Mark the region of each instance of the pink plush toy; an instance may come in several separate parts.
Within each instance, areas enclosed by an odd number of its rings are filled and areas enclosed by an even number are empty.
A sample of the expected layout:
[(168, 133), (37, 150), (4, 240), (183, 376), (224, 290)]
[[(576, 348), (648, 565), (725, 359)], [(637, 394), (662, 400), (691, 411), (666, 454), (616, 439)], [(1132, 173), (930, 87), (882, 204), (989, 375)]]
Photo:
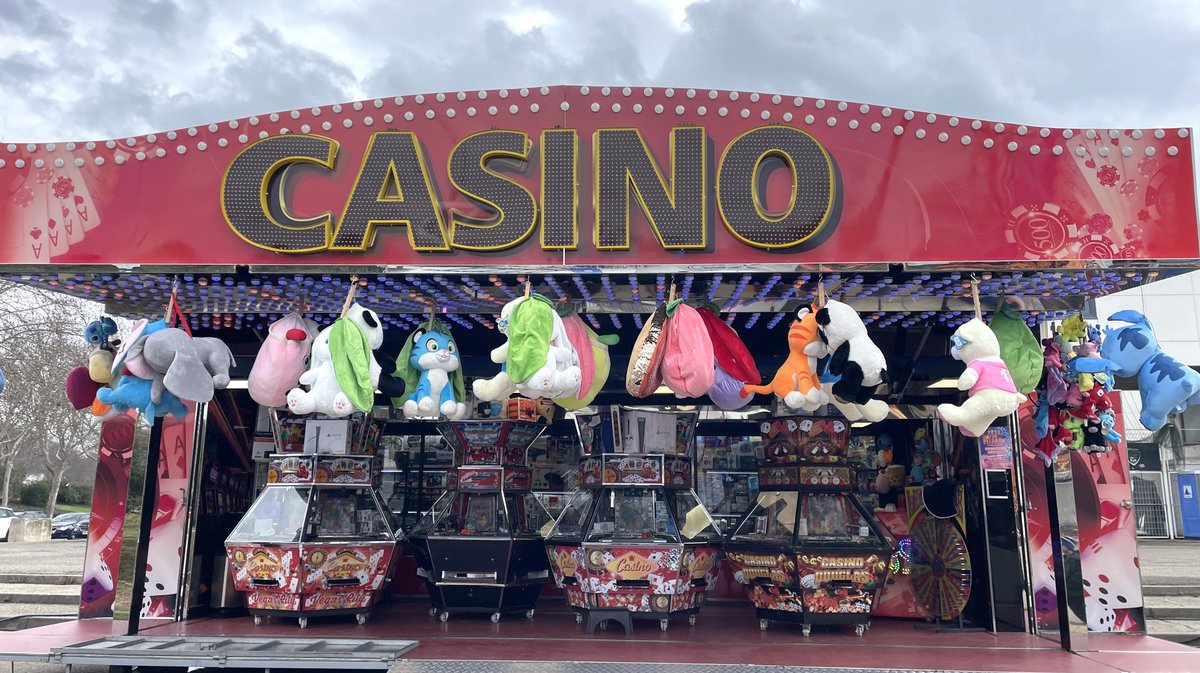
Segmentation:
[(280, 407), (286, 405), (287, 392), (297, 386), (300, 376), (306, 371), (313, 340), (318, 331), (316, 323), (303, 317), (297, 313), (290, 313), (271, 325), (268, 330), (268, 335), (259, 350), (248, 378), (248, 389), (252, 398), (261, 405), (268, 407)]

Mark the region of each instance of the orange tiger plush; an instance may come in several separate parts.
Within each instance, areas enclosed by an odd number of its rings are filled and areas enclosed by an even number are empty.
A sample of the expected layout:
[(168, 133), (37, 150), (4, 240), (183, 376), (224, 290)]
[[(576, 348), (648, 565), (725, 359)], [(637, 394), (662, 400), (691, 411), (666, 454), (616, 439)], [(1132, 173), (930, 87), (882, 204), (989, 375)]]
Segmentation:
[(819, 340), (815, 309), (805, 306), (797, 312), (797, 318), (790, 326), (788, 335), (789, 355), (768, 384), (759, 386), (749, 385), (741, 389), (742, 396), (753, 394), (774, 394), (782, 398), (789, 408), (811, 411), (829, 402), (829, 396), (820, 389), (818, 377), (813, 368), (814, 361), (804, 352), (807, 345)]

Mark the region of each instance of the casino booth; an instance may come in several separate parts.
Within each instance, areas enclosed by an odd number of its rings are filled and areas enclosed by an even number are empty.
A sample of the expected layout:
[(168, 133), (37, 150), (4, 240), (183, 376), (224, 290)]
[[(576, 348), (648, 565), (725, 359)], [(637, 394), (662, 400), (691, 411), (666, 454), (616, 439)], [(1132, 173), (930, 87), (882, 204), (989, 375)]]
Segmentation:
[[(233, 358), (201, 398), (158, 398), (160, 375), (151, 404), (114, 404), (102, 419), (95, 491), (78, 620), (0, 639), (4, 657), (43, 660), (80, 641), (159, 634), (184, 644), (208, 637), (413, 638), (422, 642), (404, 657), (624, 660), (646, 652), (586, 649), (646, 626), (625, 616), (659, 619), (663, 643), (688, 642), (691, 662), (725, 662), (705, 641), (754, 643), (760, 664), (785, 656), (774, 643), (920, 643), (978, 647), (977, 670), (1006, 670), (978, 632), (1045, 660), (1127, 648), (1169, 648), (1146, 633), (1120, 399), (1105, 389), (1138, 386), (1128, 373), (1088, 366), (1107, 344), (1089, 300), (1195, 269), (1200, 260), (1190, 130), (1044, 127), (781, 94), (696, 89), (546, 86), (538, 88), (434, 93), (297, 109), (120, 139), (0, 145), (0, 271), (8, 281), (99, 302), (127, 343), (111, 372), (138, 377), (156, 329), (220, 340)], [(971, 431), (944, 410), (979, 394), (963, 378), (965, 333), (982, 322), (992, 326), (1021, 399)], [(556, 349), (574, 358), (576, 388), (549, 393), (518, 373), (535, 350), (552, 370)], [(316, 368), (359, 376), (353, 414), (317, 399)], [(537, 639), (537, 656), (481, 644), (505, 636)], [(272, 350), (308, 343), (312, 360), (289, 361)], [(296, 375), (269, 391), (254, 381), (291, 368)], [(548, 336), (516, 316), (540, 305)], [(119, 378), (97, 396), (95, 414), (125, 386)], [(358, 348), (345, 364), (329, 351)], [(346, 340), (347, 320), (366, 336)], [(812, 661), (844, 662), (829, 650)]]

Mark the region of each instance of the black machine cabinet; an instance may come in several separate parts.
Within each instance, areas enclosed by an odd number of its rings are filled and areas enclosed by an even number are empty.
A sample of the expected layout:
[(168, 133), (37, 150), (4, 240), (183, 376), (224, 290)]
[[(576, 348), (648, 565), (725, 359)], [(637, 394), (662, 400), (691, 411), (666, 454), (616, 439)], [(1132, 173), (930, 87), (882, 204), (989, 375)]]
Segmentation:
[(760, 460), (760, 490), (754, 507), (737, 523), (726, 542), (726, 557), (754, 605), (763, 631), (773, 619), (801, 624), (806, 637), (813, 624), (854, 624), (859, 636), (869, 627), (871, 611), (876, 596), (886, 580), (887, 571), (895, 545), (884, 528), (853, 492), (854, 477), (846, 462), (850, 423), (840, 418), (787, 417), (762, 422), (763, 454)]
[(492, 621), (498, 621), (503, 613), (520, 612), (531, 618), (539, 593), (550, 575), (541, 529), (552, 519), (531, 492), (531, 473), (526, 464), (526, 451), (545, 429), (544, 424), (507, 420), (478, 420), (441, 422), (437, 429), (454, 449), (457, 467), (448, 472), (447, 490), (409, 534), (409, 543), (433, 602), (430, 613), (447, 622), (451, 613), (490, 613)]

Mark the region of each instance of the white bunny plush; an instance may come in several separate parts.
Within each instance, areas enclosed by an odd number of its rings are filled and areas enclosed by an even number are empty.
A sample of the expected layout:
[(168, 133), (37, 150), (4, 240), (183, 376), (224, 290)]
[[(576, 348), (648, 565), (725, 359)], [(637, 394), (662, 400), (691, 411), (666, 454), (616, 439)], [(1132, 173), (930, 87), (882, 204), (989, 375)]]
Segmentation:
[(293, 414), (319, 413), (332, 417), (345, 417), (356, 411), (369, 411), (374, 404), (374, 394), (382, 369), (371, 353), (383, 344), (383, 327), (376, 313), (355, 303), (350, 307), (345, 316), (320, 332), (313, 342), (310, 367), (300, 378), (299, 383), (309, 389), (295, 388), (287, 394), (287, 404)]

